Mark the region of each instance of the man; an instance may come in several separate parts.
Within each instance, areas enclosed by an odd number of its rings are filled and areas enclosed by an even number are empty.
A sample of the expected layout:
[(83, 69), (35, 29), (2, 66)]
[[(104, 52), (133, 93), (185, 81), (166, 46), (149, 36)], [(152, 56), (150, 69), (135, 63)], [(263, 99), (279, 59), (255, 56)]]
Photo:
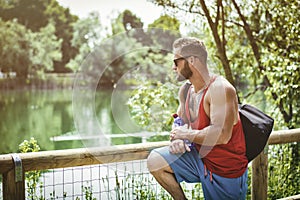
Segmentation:
[[(234, 87), (225, 79), (219, 76), (214, 76), (210, 74), (207, 66), (207, 52), (204, 43), (195, 38), (179, 38), (173, 43), (174, 55), (174, 64), (173, 68), (177, 73), (177, 79), (180, 81), (188, 79), (192, 85), (191, 85), (186, 95), (185, 84), (180, 88), (179, 93), (180, 104), (178, 110), (179, 115), (189, 127), (189, 130), (186, 126), (173, 128), (170, 134), (171, 141), (169, 146), (153, 150), (150, 154), (147, 161), (148, 169), (156, 179), (162, 187), (168, 191), (174, 199), (179, 200), (186, 199), (185, 195), (180, 185), (182, 181), (193, 183), (197, 182), (201, 182), (202, 187), (205, 199), (210, 199), (215, 200), (222, 199), (245, 199), (247, 188), (247, 168), (248, 162), (246, 156), (246, 150), (244, 137), (241, 122), (239, 118), (237, 96)], [(190, 140), (193, 144), (193, 148), (186, 144), (183, 140)]]

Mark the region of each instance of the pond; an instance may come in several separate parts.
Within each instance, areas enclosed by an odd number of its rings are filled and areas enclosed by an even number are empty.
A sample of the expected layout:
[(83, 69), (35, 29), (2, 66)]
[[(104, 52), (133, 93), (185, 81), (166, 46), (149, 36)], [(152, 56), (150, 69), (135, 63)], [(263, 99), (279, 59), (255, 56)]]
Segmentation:
[[(72, 90), (14, 90), (12, 91), (1, 91), (0, 96), (0, 154), (17, 152), (19, 144), (25, 140), (30, 140), (31, 136), (37, 140), (42, 150), (54, 150), (86, 147), (88, 145), (84, 141), (94, 141), (94, 146), (98, 144), (95, 139), (98, 133), (87, 133), (87, 136), (79, 134), (77, 129), (83, 124), (91, 126), (90, 120), (82, 114), (79, 125), (75, 123), (74, 116), (74, 100), (73, 102), (74, 95)], [(94, 105), (91, 111), (85, 108), (81, 112), (95, 114), (96, 118), (94, 120), (100, 128), (96, 130), (106, 134), (120, 134), (125, 132), (115, 122), (112, 110), (111, 101), (112, 91), (106, 90), (94, 92)], [(114, 144), (119, 144), (136, 143), (141, 142), (141, 137), (129, 137), (125, 135), (124, 137), (109, 137), (109, 143)]]

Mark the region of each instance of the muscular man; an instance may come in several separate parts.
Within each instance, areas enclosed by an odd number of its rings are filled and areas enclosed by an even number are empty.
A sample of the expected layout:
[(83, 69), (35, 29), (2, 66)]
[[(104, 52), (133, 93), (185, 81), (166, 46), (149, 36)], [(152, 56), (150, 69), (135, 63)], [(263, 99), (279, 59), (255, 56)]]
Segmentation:
[[(151, 152), (147, 160), (148, 168), (159, 184), (169, 192), (173, 198), (179, 200), (186, 199), (185, 195), (180, 185), (182, 181), (193, 183), (197, 182), (201, 182), (205, 199), (210, 199), (215, 200), (222, 199), (245, 199), (247, 188), (247, 168), (248, 162), (246, 156), (246, 150), (244, 137), (241, 122), (239, 118), (237, 97), (235, 89), (227, 80), (220, 76), (214, 76), (210, 74), (207, 65), (207, 53), (204, 43), (195, 38), (179, 38), (173, 43), (174, 55), (174, 64), (173, 68), (177, 73), (177, 79), (180, 81), (188, 79), (191, 85), (186, 95), (185, 92), (185, 85), (180, 88), (179, 93), (180, 104), (178, 110), (179, 115), (189, 127), (177, 127), (173, 129), (170, 134), (171, 141), (169, 146), (156, 149)], [(190, 148), (183, 140), (190, 140), (194, 145)]]

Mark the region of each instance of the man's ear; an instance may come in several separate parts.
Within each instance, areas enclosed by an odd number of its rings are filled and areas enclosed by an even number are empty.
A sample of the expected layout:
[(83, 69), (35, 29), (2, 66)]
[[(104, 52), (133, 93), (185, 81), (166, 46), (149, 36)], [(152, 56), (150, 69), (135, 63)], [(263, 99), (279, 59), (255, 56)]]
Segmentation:
[(188, 61), (190, 65), (190, 67), (196, 69), (195, 62), (196, 61), (194, 56), (192, 56), (188, 58)]
[(195, 60), (194, 56), (192, 56), (188, 59), (190, 59), (190, 63), (193, 65), (195, 61)]

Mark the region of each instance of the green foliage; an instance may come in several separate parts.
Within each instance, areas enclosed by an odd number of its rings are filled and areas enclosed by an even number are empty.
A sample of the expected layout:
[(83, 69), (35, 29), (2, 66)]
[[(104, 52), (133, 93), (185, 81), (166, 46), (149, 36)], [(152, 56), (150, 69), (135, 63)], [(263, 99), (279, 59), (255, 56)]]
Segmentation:
[(163, 84), (160, 82), (153, 83), (149, 81), (145, 81), (143, 85), (140, 86), (128, 101), (129, 108), (134, 120), (142, 127), (149, 131), (158, 132), (169, 131), (172, 124), (172, 114), (176, 112), (178, 106), (177, 93), (177, 87), (171, 83), (167, 83)]
[[(103, 37), (104, 33), (100, 34), (101, 25), (99, 25), (98, 16), (94, 14), (85, 19), (81, 20), (74, 24), (74, 36), (72, 42), (73, 45), (80, 48), (80, 52), (67, 66), (73, 70), (79, 70), (85, 74), (85, 81), (94, 83), (97, 82), (99, 86), (113, 86), (126, 74), (137, 68), (141, 68), (146, 74), (150, 74), (146, 76), (156, 76), (160, 80), (166, 76), (167, 68), (161, 67), (169, 63), (169, 55), (173, 41), (177, 38), (178, 32), (164, 29), (153, 29), (153, 27), (161, 28), (165, 28), (172, 23), (175, 29), (179, 29), (179, 23), (176, 19), (166, 16), (161, 17), (151, 25), (147, 32), (143, 29), (141, 20), (129, 10), (124, 10), (117, 18), (113, 19), (111, 25), (112, 33), (107, 35), (105, 40)], [(126, 82), (134, 81), (132, 78)]]
[(48, 70), (52, 70), (54, 65), (54, 61), (57, 61), (61, 59), (61, 52), (60, 50), (62, 41), (57, 38), (54, 34), (56, 28), (51, 24), (49, 24), (38, 32), (33, 32), (22, 25), (14, 21), (9, 21), (5, 22), (0, 19), (0, 47), (1, 45), (0, 53), (2, 60), (0, 67), (3, 72), (16, 72), (16, 77), (26, 79), (31, 75), (31, 77), (42, 76), (44, 71)]
[(24, 140), (19, 146), (19, 150), (21, 153), (34, 152), (38, 152), (40, 149), (39, 144), (38, 146), (37, 140), (35, 140), (32, 136), (28, 142), (28, 140)]
[[(41, 175), (41, 171), (35, 170), (37, 171), (33, 171), (27, 172), (25, 173), (25, 177), (27, 189), (27, 199), (38, 200), (42, 200), (45, 198), (42, 196), (37, 196), (37, 187), (38, 185), (42, 186), (40, 188), (42, 191), (42, 187), (43, 183), (40, 182), (39, 179)], [(40, 146), (38, 145), (37, 140), (36, 141), (33, 137), (28, 141), (29, 140), (25, 140), (19, 145), (19, 149), (20, 153), (34, 152), (38, 152), (40, 150)]]
[(123, 26), (125, 29), (127, 31), (134, 28), (134, 29), (143, 28), (143, 23), (140, 18), (139, 18), (135, 15), (129, 10), (125, 10), (122, 14), (122, 20)]
[(150, 28), (157, 28), (169, 30), (173, 30), (179, 32), (180, 30), (180, 24), (179, 20), (175, 18), (165, 14), (165, 15), (160, 16), (158, 19), (154, 20), (155, 21), (147, 26)]
[[(179, 22), (174, 18), (164, 15), (149, 25), (149, 29), (146, 34), (151, 38), (153, 48), (152, 48), (136, 57), (136, 62), (139, 63), (139, 68), (131, 73), (133, 78), (136, 82), (137, 89), (132, 92), (132, 97), (127, 101), (133, 118), (141, 127), (149, 131), (161, 132), (165, 131), (169, 131), (173, 120), (171, 115), (177, 111), (178, 103), (177, 95), (178, 93), (178, 85), (173, 83), (170, 77), (170, 73), (172, 56), (171, 54), (173, 41), (178, 37), (179, 26)], [(168, 139), (168, 136), (164, 136), (158, 134), (150, 139), (150, 141), (164, 140)], [(172, 27), (168, 26), (172, 24)], [(168, 28), (174, 30), (168, 30)]]
[[(209, 47), (220, 50), (219, 46), (223, 43), (226, 49), (222, 48), (225, 52), (228, 58), (231, 70), (233, 74), (237, 88), (246, 102), (249, 96), (254, 94), (259, 90), (266, 91), (267, 99), (278, 108), (266, 110), (269, 114), (274, 110), (282, 115), (275, 121), (280, 121), (281, 127), (295, 128), (299, 121), (298, 113), (300, 108), (299, 97), (299, 45), (299, 11), (298, 13), (299, 2), (295, 0), (288, 2), (284, 0), (279, 1), (214, 1), (214, 3), (205, 3), (210, 15), (203, 17), (204, 6), (196, 1), (184, 1), (186, 2), (163, 0), (156, 0), (155, 3), (170, 9), (176, 17), (183, 19), (182, 15), (197, 14), (198, 20), (194, 16), (193, 22), (187, 22), (189, 26), (186, 26), (189, 30), (202, 38), (207, 38), (207, 41), (214, 41), (214, 45)], [(210, 23), (214, 23), (215, 26), (210, 27), (210, 36), (202, 33), (206, 33), (208, 25), (202, 22), (207, 20)], [(223, 58), (218, 51), (212, 52), (222, 63), (225, 72), (225, 69)], [(221, 41), (215, 40), (218, 35)], [(216, 21), (209, 21), (209, 17), (214, 20)], [(180, 8), (175, 11), (174, 8)], [(193, 28), (189, 29), (192, 24)]]
[(299, 143), (290, 143), (292, 144), (275, 145), (269, 146), (269, 156), (268, 163), (269, 161), (268, 169), (269, 173), (268, 186), (268, 199), (277, 199), (281, 198), (295, 195), (299, 193), (300, 189), (300, 159), (299, 155), (300, 151), (300, 147)]
[(102, 29), (98, 13), (94, 12), (90, 13), (88, 17), (81, 19), (80, 18), (77, 22), (73, 23), (73, 34), (71, 42), (72, 46), (73, 47), (79, 49), (79, 51), (77, 55), (72, 59), (69, 62), (66, 66), (72, 70), (72, 71), (76, 71), (80, 69), (82, 62), (85, 58), (95, 47), (99, 45), (102, 39), (101, 38)]
[(84, 193), (85, 199), (86, 200), (95, 200), (97, 199), (93, 197), (93, 190), (92, 186), (82, 186), (82, 189)]
[(300, 76), (300, 48), (299, 29), (300, 23), (298, 19), (300, 18), (299, 8), (299, 2), (295, 0), (287, 2), (283, 0), (274, 2), (262, 1), (259, 5), (259, 11), (261, 14), (259, 39), (261, 40), (262, 50), (263, 54), (262, 58), (262, 62), (266, 70), (266, 74), (269, 78), (271, 87), (267, 88), (267, 96), (274, 98), (276, 93), (276, 97), (274, 101), (282, 115), (282, 120), (281, 125), (290, 128), (294, 128), (299, 127), (300, 119), (297, 113), (300, 113), (300, 92), (299, 88)]
[(248, 185), (246, 197), (247, 200), (251, 200), (251, 189), (252, 191), (251, 187), (252, 189), (251, 185), (252, 187), (251, 183), (252, 171), (252, 167), (249, 167), (248, 165), (248, 172), (247, 187)]
[[(54, 191), (51, 193), (50, 194), (50, 200), (60, 199), (59, 198), (59, 196), (55, 194), (57, 193)], [(66, 199), (67, 194), (68, 193), (64, 192), (62, 198), (64, 200)], [(76, 200), (80, 198), (78, 198), (76, 197)]]
[(55, 36), (61, 40), (62, 44), (61, 49), (62, 59), (55, 62), (53, 68), (54, 72), (68, 72), (68, 69), (64, 67), (69, 61), (69, 60), (75, 56), (78, 50), (71, 46), (72, 32), (73, 32), (72, 25), (78, 18), (77, 16), (71, 15), (69, 9), (60, 6), (56, 0), (27, 0), (25, 1), (11, 1), (3, 3), (0, 3), (0, 18), (5, 21), (9, 21), (16, 20), (20, 24), (24, 25), (28, 29), (33, 32), (39, 32), (41, 28), (46, 27), (49, 23), (53, 23), (55, 27)]
[(170, 195), (163, 189), (161, 187), (157, 188), (155, 179), (147, 174), (129, 174), (131, 173), (126, 174), (124, 178), (120, 179), (119, 175), (115, 171), (115, 185), (116, 199), (120, 200), (125, 199), (141, 199), (154, 200), (158, 199), (165, 200), (170, 200), (172, 199)]
[(23, 26), (14, 21), (12, 22), (5, 22), (0, 19), (0, 55), (2, 59), (0, 65), (1, 71), (6, 72), (16, 72), (18, 77), (26, 77), (28, 73), (28, 65), (30, 65), (29, 48), (30, 50), (30, 42), (26, 37), (30, 32)]
[[(137, 66), (138, 62), (137, 60), (146, 55), (147, 51), (146, 49), (142, 49), (142, 44), (137, 39), (140, 34), (143, 35), (143, 31), (141, 34), (138, 30), (130, 30), (129, 32), (125, 32), (125, 25), (132, 22), (127, 22), (123, 25), (123, 12), (117, 18), (112, 20), (112, 34), (107, 35), (104, 39), (104, 33), (100, 31), (102, 29), (97, 13), (92, 13), (88, 18), (80, 20), (74, 25), (74, 34), (72, 44), (75, 47), (79, 47), (80, 51), (78, 54), (67, 66), (73, 70), (80, 70), (87, 81), (92, 85), (104, 86), (108, 88), (113, 86), (126, 73)], [(126, 11), (128, 18), (128, 11)], [(127, 28), (129, 28), (128, 24)]]
[(41, 28), (39, 32), (35, 32), (28, 35), (30, 44), (30, 51), (29, 55), (31, 59), (32, 65), (31, 69), (30, 70), (30, 74), (33, 75), (37, 74), (39, 78), (40, 77), (44, 74), (44, 71), (52, 71), (54, 68), (54, 62), (56, 61), (60, 61), (62, 57), (61, 50), (62, 39), (58, 39), (55, 35), (55, 27), (53, 24), (49, 23), (48, 25), (42, 28)]
[[(209, 21), (215, 25), (209, 28), (213, 36), (202, 34), (207, 30), (207, 26), (203, 22), (205, 19), (202, 14), (204, 10), (198, 1), (185, 1), (155, 0), (154, 2), (169, 9), (174, 15), (182, 18), (182, 15), (196, 14), (199, 19), (189, 23), (193, 25), (192, 33), (216, 42), (209, 47), (217, 47), (222, 42), (224, 42), (226, 49), (226, 53), (229, 59), (230, 68), (232, 69), (237, 88), (241, 91), (244, 102), (249, 100), (253, 95), (257, 95), (257, 91), (263, 91), (265, 94), (259, 93), (262, 97), (263, 102), (259, 106), (263, 105), (264, 110), (275, 118), (276, 129), (289, 128), (297, 128), (299, 125), (299, 111), (300, 107), (299, 94), (299, 80), (300, 74), (299, 65), (299, 22), (299, 1), (293, 0), (288, 2), (284, 0), (276, 1), (215, 1), (212, 3), (206, 3), (211, 19), (216, 21)], [(284, 165), (277, 162), (279, 158), (270, 158), (270, 163), (275, 163), (288, 169), (291, 164), (295, 166), (294, 171), (282, 171), (290, 177), (297, 177), (299, 167), (299, 149), (298, 145), (293, 145), (284, 151), (298, 152), (298, 153), (291, 155), (290, 159), (284, 159)], [(281, 196), (286, 196), (285, 191), (289, 190), (289, 193), (293, 193), (297, 190), (290, 181), (285, 181), (289, 184), (282, 185), (280, 190)], [(281, 177), (278, 173), (273, 173), (275, 176), (269, 176), (271, 180)], [(221, 60), (222, 56), (216, 51), (210, 51)], [(217, 35), (224, 41), (215, 41), (216, 35)], [(233, 2), (237, 3), (237, 9), (233, 4)], [(243, 20), (239, 14), (241, 14), (245, 17)], [(278, 147), (283, 151), (285, 147)], [(249, 32), (253, 37), (249, 38)], [(246, 21), (249, 26), (245, 26)], [(274, 184), (272, 188), (277, 188)]]
[(70, 71), (66, 66), (67, 63), (76, 56), (78, 52), (78, 48), (74, 47), (71, 45), (71, 41), (73, 36), (73, 23), (74, 23), (78, 20), (77, 16), (71, 14), (69, 8), (65, 8), (59, 5), (57, 1), (55, 0), (49, 0), (51, 1), (47, 4), (45, 12), (48, 19), (48, 23), (54, 22), (55, 26), (55, 34), (58, 38), (62, 40), (62, 44), (61, 49), (62, 59), (59, 61), (54, 63), (54, 68), (53, 72), (62, 73), (66, 72), (70, 72)]
[(12, 1), (9, 1), (9, 6), (3, 7), (0, 6), (0, 16), (3, 20), (7, 21), (8, 20), (17, 19), (19, 23), (25, 25), (25, 26), (33, 31), (37, 31), (48, 23), (48, 21), (47, 17), (45, 13), (46, 5), (51, 1), (49, 0), (46, 1), (42, 0), (31, 0), (21, 1), (16, 0)]
[[(127, 36), (124, 34), (119, 34), (105, 41), (91, 53), (87, 59), (85, 59), (82, 69), (85, 70), (86, 79), (91, 80), (91, 83), (98, 83), (98, 86), (102, 86), (111, 87), (119, 81), (121, 77), (132, 69), (136, 68), (138, 64), (135, 60), (140, 58), (146, 54), (146, 50), (142, 48), (141, 44), (137, 42), (134, 38)], [(140, 51), (129, 52), (137, 49)]]
[(187, 198), (187, 199), (198, 200), (202, 200), (204, 199), (204, 195), (202, 190), (202, 186), (201, 183), (196, 183), (188, 186), (185, 182), (182, 182), (181, 185), (184, 191)]
[[(152, 23), (148, 25), (149, 30), (148, 32), (152, 39), (154, 44), (158, 46), (162, 49), (168, 51), (172, 51), (172, 45), (175, 40), (180, 37), (180, 21), (175, 18), (168, 15), (162, 15)], [(169, 53), (171, 52), (166, 52)]]

